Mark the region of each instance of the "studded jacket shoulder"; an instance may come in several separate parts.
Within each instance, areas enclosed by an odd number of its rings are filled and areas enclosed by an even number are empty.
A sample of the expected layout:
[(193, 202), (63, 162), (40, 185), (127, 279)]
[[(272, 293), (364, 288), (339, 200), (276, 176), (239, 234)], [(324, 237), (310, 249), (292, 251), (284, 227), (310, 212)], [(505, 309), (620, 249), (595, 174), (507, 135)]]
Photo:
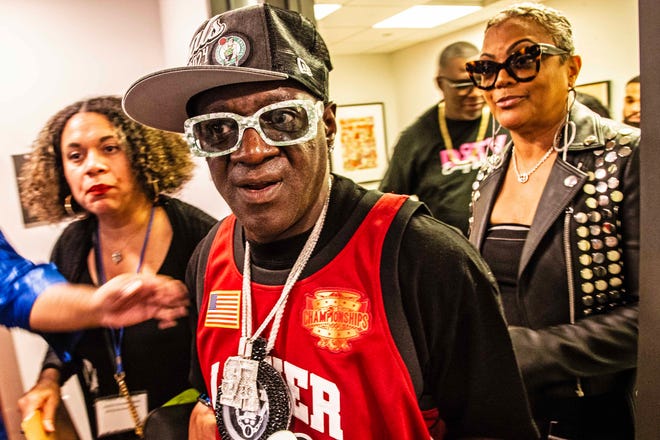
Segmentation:
[[(602, 376), (614, 375), (634, 367), (636, 358), (639, 239), (639, 130), (603, 118), (576, 102), (569, 118), (576, 124), (576, 135), (565, 156), (559, 154), (549, 177), (524, 246), (518, 270), (517, 295), (522, 312), (522, 322), (510, 323), (510, 332), (529, 392), (575, 383), (575, 377), (592, 379)], [(508, 148), (499, 159), (492, 160), (479, 172), (473, 188), (470, 241), (480, 249), (484, 240), (492, 208), (505, 174), (510, 155)], [(613, 383), (606, 380), (605, 389)], [(595, 385), (598, 392), (607, 391)]]

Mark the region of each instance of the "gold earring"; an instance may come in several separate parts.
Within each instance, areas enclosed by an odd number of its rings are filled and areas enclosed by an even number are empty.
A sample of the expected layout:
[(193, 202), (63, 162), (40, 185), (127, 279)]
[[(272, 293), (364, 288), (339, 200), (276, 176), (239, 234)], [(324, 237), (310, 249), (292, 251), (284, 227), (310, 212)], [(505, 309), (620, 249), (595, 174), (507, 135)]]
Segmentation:
[(154, 197), (153, 199), (154, 203), (158, 201), (159, 197), (159, 190), (158, 179), (148, 179), (148, 183), (151, 184), (154, 193)]
[(70, 194), (65, 197), (64, 202), (64, 209), (67, 215), (72, 217), (76, 216), (76, 214), (74, 210), (73, 211), (72, 200), (72, 195)]

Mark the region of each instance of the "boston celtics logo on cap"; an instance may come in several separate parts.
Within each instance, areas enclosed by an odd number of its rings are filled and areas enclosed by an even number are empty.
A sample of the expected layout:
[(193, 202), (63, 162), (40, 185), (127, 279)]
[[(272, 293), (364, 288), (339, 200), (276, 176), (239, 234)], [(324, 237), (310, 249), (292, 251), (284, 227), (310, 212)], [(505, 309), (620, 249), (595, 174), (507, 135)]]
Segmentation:
[(223, 66), (240, 66), (248, 58), (250, 51), (250, 47), (247, 39), (237, 34), (232, 34), (230, 35), (225, 35), (218, 40), (214, 49), (213, 58), (216, 64)]
[(298, 57), (297, 59), (297, 63), (300, 73), (307, 75), (311, 77), (313, 76), (312, 72), (310, 68), (307, 64), (302, 58)]

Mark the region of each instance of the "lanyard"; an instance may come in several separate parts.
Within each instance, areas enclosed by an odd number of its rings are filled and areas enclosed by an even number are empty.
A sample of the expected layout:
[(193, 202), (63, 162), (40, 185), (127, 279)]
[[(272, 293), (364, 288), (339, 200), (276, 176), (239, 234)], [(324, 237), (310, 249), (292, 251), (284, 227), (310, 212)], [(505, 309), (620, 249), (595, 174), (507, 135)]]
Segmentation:
[[(144, 438), (143, 424), (140, 419), (136, 408), (132, 400), (125, 381), (125, 374), (121, 354), (121, 349), (124, 332), (124, 327), (117, 330), (110, 329), (110, 334), (112, 341), (113, 359), (115, 366), (115, 373), (114, 377), (119, 388), (120, 394), (126, 400), (130, 414), (135, 424), (135, 433), (140, 438)], [(101, 242), (99, 228), (97, 225), (96, 237), (97, 239), (97, 245), (95, 251), (97, 270), (100, 284), (107, 282), (101, 254)], [(149, 220), (136, 271), (139, 274), (142, 268), (149, 238), (154, 218), (155, 206), (152, 206)]]
[[(121, 347), (124, 333), (124, 329), (122, 326), (119, 330), (110, 329), (110, 333), (112, 341), (113, 357), (117, 374), (123, 373), (123, 364), (121, 356)], [(95, 249), (95, 255), (98, 275), (100, 284), (103, 284), (107, 281), (101, 254), (101, 240), (98, 225), (97, 228), (96, 236), (97, 240), (97, 245)], [(142, 268), (148, 242), (152, 227), (154, 217), (155, 207), (152, 205), (150, 216), (144, 241), (142, 246), (138, 263), (136, 273), (140, 273)]]

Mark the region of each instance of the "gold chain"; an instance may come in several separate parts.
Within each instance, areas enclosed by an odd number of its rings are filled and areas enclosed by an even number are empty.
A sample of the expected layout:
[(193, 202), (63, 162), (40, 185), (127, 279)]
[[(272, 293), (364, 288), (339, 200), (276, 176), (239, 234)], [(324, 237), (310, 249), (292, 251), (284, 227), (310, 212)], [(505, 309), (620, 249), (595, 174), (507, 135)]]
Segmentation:
[[(445, 102), (441, 101), (438, 105), (438, 119), (440, 130), (446, 150), (453, 150), (453, 143), (449, 133), (445, 115)], [(490, 112), (488, 106), (484, 105), (482, 108), (482, 112), (480, 124), (475, 142), (479, 142), (484, 139), (488, 124), (488, 117)]]
[(118, 385), (120, 393), (126, 400), (128, 405), (131, 416), (135, 424), (135, 430), (136, 435), (140, 438), (144, 438), (143, 427), (142, 423), (139, 418), (137, 410), (131, 398), (129, 391), (125, 382), (125, 372), (120, 372), (122, 373), (115, 374), (114, 377)]

